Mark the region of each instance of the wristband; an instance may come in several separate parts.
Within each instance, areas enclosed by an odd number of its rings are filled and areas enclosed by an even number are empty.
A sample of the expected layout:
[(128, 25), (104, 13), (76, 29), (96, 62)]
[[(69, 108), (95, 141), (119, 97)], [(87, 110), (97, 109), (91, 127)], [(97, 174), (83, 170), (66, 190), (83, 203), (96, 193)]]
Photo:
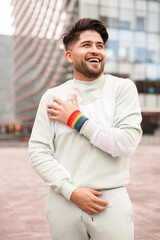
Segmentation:
[(79, 110), (77, 110), (73, 112), (69, 117), (67, 123), (67, 125), (75, 129), (79, 132), (81, 129), (83, 125), (88, 119), (88, 118), (83, 115)]

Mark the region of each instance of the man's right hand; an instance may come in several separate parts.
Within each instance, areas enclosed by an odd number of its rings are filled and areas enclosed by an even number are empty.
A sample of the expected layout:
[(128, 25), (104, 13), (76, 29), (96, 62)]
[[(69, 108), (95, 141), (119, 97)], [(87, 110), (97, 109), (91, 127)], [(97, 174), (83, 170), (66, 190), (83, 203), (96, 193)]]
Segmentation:
[(84, 211), (88, 213), (89, 214), (97, 214), (102, 211), (105, 210), (108, 203), (108, 202), (101, 199), (96, 196), (98, 196), (102, 195), (102, 192), (94, 190), (95, 189), (89, 188), (78, 188), (73, 191), (73, 192), (70, 199), (71, 199), (72, 203), (73, 202)]

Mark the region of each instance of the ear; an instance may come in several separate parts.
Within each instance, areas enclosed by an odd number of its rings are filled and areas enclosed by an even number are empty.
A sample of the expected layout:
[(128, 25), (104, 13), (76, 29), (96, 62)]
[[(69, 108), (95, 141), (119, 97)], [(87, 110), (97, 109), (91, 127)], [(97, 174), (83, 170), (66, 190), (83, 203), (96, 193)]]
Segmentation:
[(65, 56), (68, 62), (71, 64), (73, 63), (72, 57), (72, 53), (71, 50), (67, 50), (65, 54)]

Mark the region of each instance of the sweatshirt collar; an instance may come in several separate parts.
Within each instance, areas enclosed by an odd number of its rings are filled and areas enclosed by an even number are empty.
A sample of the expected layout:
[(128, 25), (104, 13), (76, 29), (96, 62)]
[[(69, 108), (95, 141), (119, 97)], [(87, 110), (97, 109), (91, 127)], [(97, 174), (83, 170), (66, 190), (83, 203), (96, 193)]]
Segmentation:
[(73, 79), (73, 83), (76, 84), (88, 86), (95, 85), (99, 84), (103, 79), (104, 78), (104, 74), (103, 73), (100, 77), (94, 80), (90, 81), (86, 81), (78, 80), (74, 78)]

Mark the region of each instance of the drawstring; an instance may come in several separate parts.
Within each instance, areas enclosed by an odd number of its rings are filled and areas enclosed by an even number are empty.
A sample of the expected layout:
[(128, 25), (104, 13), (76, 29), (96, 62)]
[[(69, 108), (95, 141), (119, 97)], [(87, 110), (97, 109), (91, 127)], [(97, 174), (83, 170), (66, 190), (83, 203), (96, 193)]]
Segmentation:
[(83, 214), (83, 210), (81, 210), (81, 215), (80, 216), (82, 222)]
[[(83, 221), (83, 210), (81, 210), (81, 214), (80, 215), (81, 221)], [(94, 222), (94, 218), (92, 214), (90, 215), (92, 222)]]
[(93, 223), (94, 221), (94, 219), (92, 214), (91, 217)]

